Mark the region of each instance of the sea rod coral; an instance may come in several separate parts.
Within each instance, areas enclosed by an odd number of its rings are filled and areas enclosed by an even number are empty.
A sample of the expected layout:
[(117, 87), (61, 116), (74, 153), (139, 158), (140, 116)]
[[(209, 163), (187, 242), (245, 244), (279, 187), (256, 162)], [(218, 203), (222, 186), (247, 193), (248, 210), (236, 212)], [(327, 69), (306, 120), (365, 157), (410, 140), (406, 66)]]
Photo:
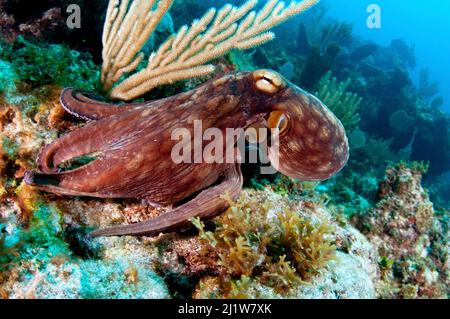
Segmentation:
[(204, 65), (208, 62), (221, 56), (234, 49), (248, 49), (262, 44), (274, 38), (274, 33), (269, 30), (278, 24), (316, 4), (319, 0), (306, 0), (299, 2), (292, 2), (286, 9), (284, 3), (277, 0), (268, 0), (266, 4), (258, 13), (251, 11), (257, 4), (258, 0), (250, 0), (238, 8), (228, 4), (219, 10), (212, 8), (200, 19), (194, 21), (190, 27), (184, 26), (175, 34), (170, 37), (160, 46), (158, 50), (150, 55), (147, 65), (140, 71), (127, 77), (123, 81), (114, 86), (125, 75), (133, 71), (141, 64), (145, 54), (140, 52), (161, 19), (173, 3), (173, 0), (154, 0), (148, 1), (110, 0), (107, 12), (103, 35), (103, 53), (102, 80), (104, 90), (113, 98), (125, 100), (130, 100), (140, 96), (158, 86), (179, 80), (211, 74), (215, 69), (213, 65)]

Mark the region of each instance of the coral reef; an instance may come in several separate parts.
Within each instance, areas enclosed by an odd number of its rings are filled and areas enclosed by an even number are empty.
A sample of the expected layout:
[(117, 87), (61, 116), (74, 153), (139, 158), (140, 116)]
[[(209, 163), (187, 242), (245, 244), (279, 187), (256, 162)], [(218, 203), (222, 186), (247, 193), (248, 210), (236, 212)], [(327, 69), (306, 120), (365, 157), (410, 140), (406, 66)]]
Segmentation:
[(387, 169), (384, 179), (380, 184), (379, 191), (379, 199), (375, 207), (357, 219), (357, 225), (375, 247), (380, 257), (381, 280), (377, 285), (378, 294), (383, 298), (447, 298), (449, 284), (448, 253), (448, 211), (441, 214), (435, 211), (426, 191), (421, 187), (421, 176), (427, 169), (426, 165), (419, 163), (400, 163)]
[[(348, 297), (373, 298), (375, 294), (371, 278), (376, 272), (375, 256), (372, 255), (369, 243), (360, 235), (350, 226), (340, 226), (320, 203), (306, 200), (297, 202), (267, 189), (263, 191), (246, 191), (235, 205), (222, 217), (217, 220), (214, 231), (206, 231), (205, 226), (198, 221), (194, 221), (200, 232), (200, 237), (204, 246), (201, 250), (204, 254), (214, 252), (217, 256), (208, 267), (216, 268), (217, 276), (206, 276), (201, 279), (193, 296), (197, 297), (220, 298), (343, 298)], [(356, 271), (351, 278), (344, 275), (349, 268)], [(339, 278), (338, 282), (332, 282), (331, 277)], [(339, 285), (346, 292), (340, 292)], [(360, 267), (365, 263), (364, 272)]]
[[(250, 171), (242, 195), (225, 214), (209, 222), (192, 221), (196, 228), (150, 238), (113, 237), (87, 241), (84, 236), (94, 228), (101, 228), (114, 224), (132, 224), (166, 213), (164, 208), (153, 209), (135, 201), (61, 197), (37, 191), (23, 182), (24, 170), (35, 168), (37, 155), (42, 146), (82, 125), (60, 107), (59, 96), (62, 87), (71, 86), (103, 93), (99, 82), (101, 67), (101, 21), (108, 1), (60, 0), (32, 2), (0, 0), (0, 225), (0, 298), (448, 298), (450, 292), (448, 249), (450, 202), (450, 118), (439, 109), (445, 102), (439, 96), (438, 87), (424, 69), (415, 85), (410, 71), (417, 65), (413, 47), (399, 39), (386, 46), (373, 43), (352, 35), (352, 25), (328, 17), (325, 6), (317, 5), (299, 20), (293, 19), (274, 30), (278, 37), (272, 41), (248, 51), (232, 50), (213, 62), (217, 74), (238, 70), (269, 68), (282, 71), (295, 83), (320, 96), (338, 116), (348, 131), (351, 152), (349, 163), (337, 177), (319, 184), (296, 181), (280, 175), (255, 177)], [(171, 9), (139, 50), (147, 56), (175, 31), (213, 6), (223, 6), (227, 1), (175, 0)], [(160, 86), (144, 96), (144, 100), (166, 97), (200, 85), (207, 77)], [(69, 3), (84, 4), (83, 29), (69, 30), (63, 25)], [(234, 5), (242, 5), (242, 1), (229, 1)], [(402, 160), (426, 161), (421, 164)]]
[[(214, 222), (217, 226), (197, 224), (201, 229), (200, 236), (168, 234), (155, 239), (117, 238), (105, 238), (90, 243), (83, 240), (87, 225), (103, 226), (116, 222), (137, 222), (165, 212), (144, 211), (134, 202), (87, 199), (73, 199), (38, 193), (21, 182), (23, 170), (35, 165), (33, 160), (40, 146), (57, 134), (66, 130), (64, 115), (58, 115), (57, 127), (49, 114), (56, 113), (58, 96), (54, 95), (33, 114), (36, 122), (16, 106), (7, 106), (8, 111), (1, 117), (2, 131), (9, 143), (2, 143), (2, 181), (3, 191), (0, 204), (2, 234), (0, 241), (2, 275), (0, 286), (1, 296), (11, 298), (160, 298), (174, 296), (212, 296), (223, 297), (264, 296), (273, 298), (290, 297), (312, 298), (318, 295), (325, 298), (374, 297), (374, 288), (370, 284), (377, 258), (371, 255), (369, 243), (349, 225), (342, 226), (321, 203), (295, 199), (295, 184), (284, 178), (278, 181), (278, 186), (267, 184), (263, 190), (246, 191), (240, 201), (233, 205), (229, 212)], [(357, 272), (355, 276), (344, 276), (349, 269)], [(321, 288), (311, 288), (311, 282), (317, 283)], [(26, 143), (19, 138), (29, 138)], [(215, 292), (208, 292), (213, 286)]]
[[(88, 199), (74, 199), (38, 193), (21, 182), (23, 170), (34, 165), (33, 159), (42, 143), (71, 126), (60, 112), (56, 94), (34, 113), (22, 113), (19, 107), (7, 105), (1, 117), (2, 141), (0, 169), (2, 173), (0, 259), (1, 268), (0, 295), (7, 298), (163, 298), (171, 297), (238, 298), (307, 298), (444, 297), (448, 286), (447, 253), (448, 211), (435, 211), (419, 183), (424, 166), (402, 164), (389, 168), (381, 184), (377, 203), (367, 202), (353, 218), (353, 222), (367, 238), (350, 225), (340, 207), (328, 198), (335, 192), (325, 184), (317, 186), (294, 182), (282, 176), (260, 185), (258, 190), (247, 189), (227, 213), (212, 222), (204, 224), (194, 220), (200, 233), (170, 234), (151, 239), (124, 238), (104, 238), (91, 243), (83, 240), (87, 225), (105, 226), (115, 222), (138, 222), (165, 212), (144, 210), (135, 202)], [(342, 205), (351, 207), (355, 194), (337, 201)], [(367, 182), (353, 172), (354, 183), (360, 182), (360, 189), (367, 188)]]
[[(46, 0), (31, 2), (27, 0), (2, 0), (0, 10), (0, 36), (7, 41), (12, 42), (19, 36), (23, 36), (52, 43), (66, 44), (80, 52), (88, 52), (96, 58), (97, 54), (101, 52), (101, 43), (99, 40), (102, 30), (99, 21), (102, 17), (107, 5), (107, 0), (90, 1), (80, 0)], [(67, 20), (74, 10), (68, 10), (69, 6), (79, 6), (82, 16), (80, 28), (69, 28), (67, 24)]]
[[(136, 246), (134, 252), (111, 248), (101, 259), (83, 259), (75, 255), (65, 238), (65, 234), (62, 212), (53, 205), (49, 205), (42, 202), (37, 202), (27, 227), (22, 229), (14, 220), (14, 207), (2, 206), (2, 219), (6, 219), (0, 246), (0, 287), (1, 295), (8, 298), (167, 298), (169, 294), (162, 279), (151, 269), (152, 261), (150, 252)], [(3, 208), (10, 208), (6, 212)]]

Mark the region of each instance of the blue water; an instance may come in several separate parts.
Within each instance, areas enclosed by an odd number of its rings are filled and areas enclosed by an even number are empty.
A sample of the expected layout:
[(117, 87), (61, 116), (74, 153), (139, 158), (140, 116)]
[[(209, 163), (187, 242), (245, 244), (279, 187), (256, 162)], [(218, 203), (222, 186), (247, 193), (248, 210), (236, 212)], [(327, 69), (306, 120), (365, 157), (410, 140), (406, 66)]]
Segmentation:
[[(328, 16), (354, 23), (354, 32), (362, 37), (387, 46), (393, 39), (402, 38), (409, 44), (414, 44), (417, 60), (417, 67), (412, 72), (416, 81), (421, 68), (429, 69), (431, 82), (435, 81), (439, 83), (440, 91), (438, 95), (444, 97), (444, 105), (440, 108), (450, 114), (450, 1), (444, 0), (368, 0), (321, 0), (329, 8)], [(381, 18), (382, 24), (380, 29), (368, 29), (366, 22), (368, 15), (366, 11), (369, 4), (378, 4), (381, 8)]]

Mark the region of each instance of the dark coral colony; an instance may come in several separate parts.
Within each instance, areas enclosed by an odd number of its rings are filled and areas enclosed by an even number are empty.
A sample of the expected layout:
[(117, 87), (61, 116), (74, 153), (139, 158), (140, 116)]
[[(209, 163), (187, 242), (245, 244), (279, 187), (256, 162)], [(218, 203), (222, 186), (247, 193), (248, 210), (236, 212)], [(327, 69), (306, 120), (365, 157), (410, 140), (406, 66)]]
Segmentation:
[(450, 209), (450, 116), (439, 109), (444, 102), (425, 70), (420, 73), (420, 85), (412, 83), (410, 71), (416, 67), (415, 50), (400, 38), (383, 47), (353, 34), (352, 24), (327, 17), (327, 7), (317, 0), (298, 0), (288, 4), (278, 0), (221, 1), (175, 0), (48, 0), (25, 5), (22, 0), (0, 0), (0, 298), (448, 298), (449, 292), (448, 226)]

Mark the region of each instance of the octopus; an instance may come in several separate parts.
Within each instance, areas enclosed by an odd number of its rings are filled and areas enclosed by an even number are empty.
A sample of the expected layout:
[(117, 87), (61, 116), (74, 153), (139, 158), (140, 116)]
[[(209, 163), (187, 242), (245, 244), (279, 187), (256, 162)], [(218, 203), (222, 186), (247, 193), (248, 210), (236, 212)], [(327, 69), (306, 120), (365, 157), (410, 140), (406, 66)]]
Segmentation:
[[(231, 144), (233, 152), (232, 160), (179, 162), (173, 160), (173, 149), (181, 141), (173, 138), (174, 129), (180, 128), (190, 133), (188, 142), (194, 144), (194, 123), (201, 120), (203, 133), (210, 127), (225, 133), (227, 129), (268, 128), (277, 133), (268, 150), (268, 157), (273, 167), (281, 173), (295, 179), (315, 181), (328, 179), (342, 169), (348, 160), (349, 148), (345, 131), (340, 121), (320, 100), (291, 83), (275, 71), (267, 70), (258, 70), (251, 72), (235, 72), (212, 80), (190, 91), (160, 100), (117, 105), (98, 101), (89, 97), (85, 92), (70, 88), (64, 89), (61, 95), (61, 103), (66, 112), (88, 121), (83, 127), (73, 130), (42, 149), (37, 161), (38, 170), (25, 173), (25, 182), (42, 190), (60, 195), (105, 198), (127, 198), (141, 200), (153, 206), (170, 207), (169, 211), (146, 221), (96, 230), (89, 236), (152, 236), (189, 228), (191, 218), (211, 219), (227, 210), (233, 201), (238, 198), (243, 186), (243, 176), (241, 170), (241, 154), (233, 139), (223, 140), (223, 147)], [(75, 158), (88, 155), (92, 156), (94, 160), (72, 169), (62, 169), (63, 164)], [(201, 141), (203, 148), (208, 141)]]

